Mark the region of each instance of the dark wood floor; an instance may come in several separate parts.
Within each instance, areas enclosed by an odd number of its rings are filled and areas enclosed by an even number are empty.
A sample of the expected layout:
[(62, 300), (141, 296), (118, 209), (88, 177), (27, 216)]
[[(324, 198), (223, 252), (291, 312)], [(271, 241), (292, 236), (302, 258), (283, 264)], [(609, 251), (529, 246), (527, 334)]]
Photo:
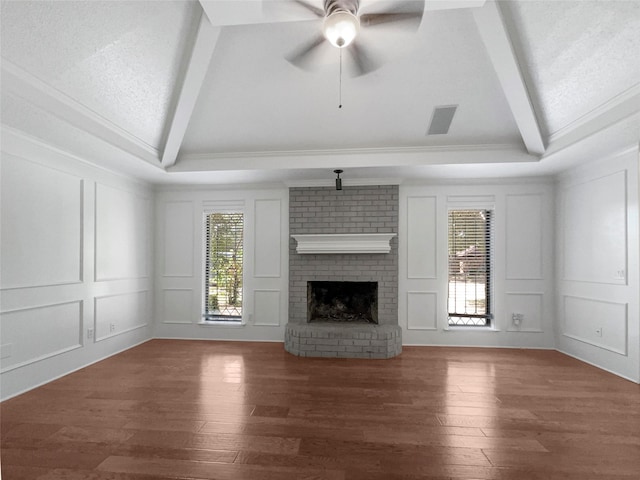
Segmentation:
[(286, 354), (281, 344), (154, 340), (1, 404), (2, 479), (119, 480), (123, 479), (362, 480), (468, 479), (526, 480), (531, 479), (640, 479), (640, 387), (556, 352), (519, 350), (406, 347), (401, 356), (391, 360), (305, 359)]

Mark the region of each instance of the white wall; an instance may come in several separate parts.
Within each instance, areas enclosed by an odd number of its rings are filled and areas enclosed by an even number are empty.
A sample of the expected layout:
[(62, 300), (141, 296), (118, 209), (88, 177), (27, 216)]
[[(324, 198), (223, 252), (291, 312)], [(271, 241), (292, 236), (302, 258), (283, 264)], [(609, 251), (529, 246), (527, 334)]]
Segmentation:
[(8, 398), (148, 339), (151, 333), (152, 275), (150, 236), (153, 219), (152, 192), (149, 187), (91, 166), (27, 138), (4, 131), (0, 164), (1, 189), (0, 272), (0, 340), (1, 398)]
[(640, 274), (638, 210), (638, 147), (615, 156), (568, 171), (558, 182), (557, 225), (557, 346), (559, 350), (634, 381), (640, 381), (640, 343), (639, 278)]
[[(399, 321), (403, 331), (403, 343), (407, 345), (443, 345), (554, 348), (553, 323), (553, 184), (542, 181), (524, 181), (489, 185), (474, 184), (407, 186), (400, 186), (399, 228)], [(447, 210), (453, 208), (494, 208), (493, 305), (494, 320), (492, 328), (448, 327), (447, 306), (447, 271), (448, 267), (447, 234)], [(512, 313), (524, 314), (524, 321), (519, 325), (514, 325)]]
[[(4, 132), (0, 165), (0, 341), (1, 397), (5, 399), (151, 338), (178, 338), (283, 341), (288, 315), (288, 189), (160, 188), (154, 193), (149, 186), (112, 174), (11, 132)], [(638, 217), (638, 148), (564, 174), (555, 187), (550, 182), (529, 180), (476, 184), (405, 185), (400, 187), (399, 226), (399, 317), (405, 345), (462, 345), (554, 348), (636, 381), (640, 381), (640, 251)], [(494, 280), (494, 327), (486, 330), (447, 328), (447, 207), (490, 206), (495, 207)], [(201, 324), (203, 269), (203, 213), (206, 209), (241, 204), (245, 214), (244, 322), (242, 326), (213, 326)], [(524, 313), (523, 325), (513, 325), (511, 314)]]
[[(195, 188), (161, 188), (156, 195), (157, 224), (156, 235), (156, 313), (154, 332), (156, 337), (173, 338), (284, 341), (284, 327), (288, 320), (288, 192), (287, 188), (261, 189), (205, 189)], [(202, 323), (204, 271), (204, 211), (229, 208), (241, 208), (244, 213), (245, 226), (244, 245), (243, 319), (242, 325), (215, 325)]]

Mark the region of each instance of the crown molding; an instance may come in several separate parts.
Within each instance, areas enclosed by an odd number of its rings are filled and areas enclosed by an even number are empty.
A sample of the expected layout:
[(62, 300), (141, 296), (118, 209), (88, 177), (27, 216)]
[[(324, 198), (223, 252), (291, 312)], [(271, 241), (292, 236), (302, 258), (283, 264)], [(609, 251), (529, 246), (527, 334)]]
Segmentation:
[[(627, 105), (617, 108), (615, 112), (609, 111), (591, 122), (565, 135), (550, 145), (548, 150), (541, 160), (543, 161), (563, 155), (570, 155), (573, 151), (578, 151), (586, 145), (592, 145), (596, 141), (600, 142), (599, 146), (606, 147), (607, 152), (603, 152), (607, 155), (611, 152), (632, 146), (640, 141), (640, 96), (638, 96), (638, 107)], [(626, 132), (626, 139), (623, 144), (615, 140), (616, 132), (620, 135)], [(602, 151), (599, 156), (603, 155)]]
[(632, 115), (640, 110), (640, 82), (627, 90), (619, 94), (582, 116), (554, 132), (548, 137), (551, 144), (579, 130), (589, 126), (590, 123), (605, 120), (601, 117), (611, 117), (606, 125), (599, 125), (599, 129), (603, 129), (627, 117)]
[(0, 123), (0, 135), (2, 152), (31, 161), (44, 164), (51, 167), (51, 161), (53, 160), (62, 164), (79, 166), (87, 172), (94, 171), (99, 171), (112, 177), (116, 177), (126, 182), (147, 188), (151, 188), (154, 183), (144, 180), (143, 178), (126, 174), (85, 159), (73, 153), (48, 143), (38, 138), (32, 136), (24, 132)]
[(408, 179), (402, 183), (402, 187), (438, 186), (446, 185), (467, 186), (471, 186), (480, 185), (484, 186), (491, 185), (499, 186), (512, 185), (530, 185), (553, 184), (555, 181), (555, 175), (544, 175), (540, 176), (499, 177), (467, 178), (456, 178), (444, 177), (430, 178)]
[(3, 58), (1, 63), (2, 81), (2, 87), (4, 91), (23, 99), (62, 120), (106, 142), (156, 166), (160, 166), (160, 155), (158, 149), (152, 146), (75, 100), (9, 61)]
[[(631, 125), (638, 122), (638, 117), (640, 113), (640, 83), (618, 95), (551, 135), (548, 148), (543, 158), (553, 157), (562, 152), (589, 140), (608, 130), (615, 128), (625, 128), (625, 125)], [(640, 134), (637, 139), (640, 140)]]

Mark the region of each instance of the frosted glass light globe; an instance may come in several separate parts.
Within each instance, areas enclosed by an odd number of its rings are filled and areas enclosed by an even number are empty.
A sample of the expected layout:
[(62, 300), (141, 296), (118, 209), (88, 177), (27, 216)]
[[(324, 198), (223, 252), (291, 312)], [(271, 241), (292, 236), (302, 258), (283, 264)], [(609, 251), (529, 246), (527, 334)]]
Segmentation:
[(330, 43), (336, 47), (341, 48), (347, 47), (355, 38), (359, 30), (359, 19), (354, 15), (346, 11), (339, 11), (332, 14), (325, 19), (323, 27), (323, 31), (324, 35)]

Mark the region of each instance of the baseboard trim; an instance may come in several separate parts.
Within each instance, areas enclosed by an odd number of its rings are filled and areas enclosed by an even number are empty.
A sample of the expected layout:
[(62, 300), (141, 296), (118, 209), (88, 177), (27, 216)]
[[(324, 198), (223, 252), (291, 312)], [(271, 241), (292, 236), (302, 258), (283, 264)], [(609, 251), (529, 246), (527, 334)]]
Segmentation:
[(154, 338), (149, 338), (142, 341), (121, 349), (82, 365), (54, 377), (12, 394), (5, 398), (0, 399), (0, 403), (23, 394), (61, 378), (85, 368), (106, 359), (148, 342)]
[(264, 343), (280, 343), (284, 344), (283, 340), (256, 339), (226, 339), (206, 338), (192, 337), (158, 336), (154, 336), (149, 340), (174, 340), (197, 341), (227, 342), (241, 342)]
[(612, 374), (629, 381), (636, 384), (640, 384), (640, 379), (635, 379), (627, 376), (620, 373), (607, 368), (580, 357), (580, 356), (564, 351), (559, 348), (554, 349), (560, 353), (592, 366), (608, 373)]

